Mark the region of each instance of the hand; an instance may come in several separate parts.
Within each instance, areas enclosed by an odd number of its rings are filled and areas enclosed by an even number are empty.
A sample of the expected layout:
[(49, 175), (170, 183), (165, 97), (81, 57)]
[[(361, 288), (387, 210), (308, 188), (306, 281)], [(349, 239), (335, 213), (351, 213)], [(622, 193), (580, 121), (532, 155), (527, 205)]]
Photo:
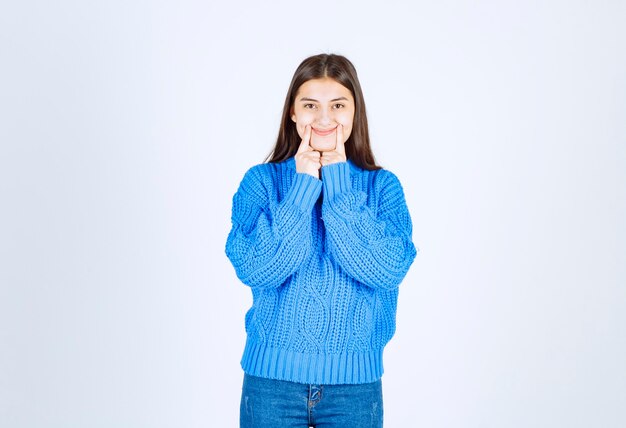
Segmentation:
[(325, 166), (336, 163), (342, 162), (346, 162), (345, 146), (343, 136), (343, 125), (339, 124), (337, 127), (336, 136), (337, 137), (335, 150), (331, 151), (323, 152), (321, 158), (321, 165)]
[(304, 135), (295, 157), (296, 165), (296, 171), (300, 173), (305, 173), (319, 179), (319, 171), (321, 167), (320, 158), (320, 152), (313, 150), (310, 145), (311, 129), (311, 125), (306, 125)]

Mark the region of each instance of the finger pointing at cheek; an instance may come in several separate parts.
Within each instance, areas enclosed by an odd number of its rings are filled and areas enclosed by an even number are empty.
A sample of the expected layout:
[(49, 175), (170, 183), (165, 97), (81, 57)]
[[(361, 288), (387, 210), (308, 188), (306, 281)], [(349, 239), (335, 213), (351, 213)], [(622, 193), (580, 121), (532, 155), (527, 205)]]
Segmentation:
[(341, 156), (342, 154), (345, 158), (345, 149), (344, 138), (343, 125), (339, 124), (337, 127), (336, 136), (337, 140), (336, 141), (336, 146), (335, 151), (337, 151)]
[(297, 153), (300, 153), (311, 150), (310, 144), (311, 132), (311, 126), (306, 124), (304, 134), (300, 145), (298, 149)]
[(346, 161), (345, 146), (343, 140), (343, 126), (338, 124), (336, 133), (337, 135), (335, 150), (330, 151), (322, 152), (322, 157), (321, 161), (323, 166), (325, 166)]
[(321, 166), (320, 159), (320, 153), (312, 149), (309, 143), (311, 135), (311, 127), (307, 125), (301, 142), (295, 157), (296, 167), (296, 171), (300, 173), (305, 173), (319, 179), (319, 170)]

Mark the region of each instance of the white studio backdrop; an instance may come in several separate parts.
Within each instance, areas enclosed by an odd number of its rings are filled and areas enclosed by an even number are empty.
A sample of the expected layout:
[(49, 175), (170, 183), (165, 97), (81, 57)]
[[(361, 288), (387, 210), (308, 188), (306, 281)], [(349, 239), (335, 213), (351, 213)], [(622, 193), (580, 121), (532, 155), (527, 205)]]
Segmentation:
[(252, 300), (249, 290), (238, 281), (223, 251), (230, 224), (231, 199), (246, 169), (264, 159), (275, 141), (284, 96), (294, 70), (304, 57), (322, 52), (344, 53), (356, 65), (366, 97), (374, 149), (379, 161), (401, 178), (414, 222), (414, 239), (421, 252), (401, 287), (396, 335), (386, 349), (384, 383), (385, 427), (521, 427), (626, 427), (626, 26), (626, 3), (619, 1), (450, 1), (434, 2), (192, 2), (59, 2), (29, 1), (2, 5), (0, 20), (0, 426), (16, 428), (123, 427), (237, 427), (242, 375), (239, 363), (244, 343), (244, 315)]

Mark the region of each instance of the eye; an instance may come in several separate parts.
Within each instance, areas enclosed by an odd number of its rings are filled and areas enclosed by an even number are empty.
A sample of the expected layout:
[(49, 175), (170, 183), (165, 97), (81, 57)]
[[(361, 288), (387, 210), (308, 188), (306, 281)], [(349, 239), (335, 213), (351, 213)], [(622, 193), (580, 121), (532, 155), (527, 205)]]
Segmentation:
[(315, 105), (311, 103), (307, 103), (303, 105), (303, 108), (308, 109), (314, 109), (315, 107)]
[(337, 103), (333, 105), (333, 108), (338, 109), (344, 108), (345, 106), (346, 105), (339, 103)]

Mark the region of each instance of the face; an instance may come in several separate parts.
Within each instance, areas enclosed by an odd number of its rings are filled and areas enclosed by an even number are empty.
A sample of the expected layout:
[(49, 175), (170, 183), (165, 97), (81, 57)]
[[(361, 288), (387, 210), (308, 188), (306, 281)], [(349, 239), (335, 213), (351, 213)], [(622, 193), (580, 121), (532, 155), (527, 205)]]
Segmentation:
[(303, 138), (306, 125), (311, 125), (311, 133), (310, 146), (318, 152), (335, 150), (337, 134), (336, 129), (338, 125), (343, 125), (343, 143), (347, 140), (351, 133), (352, 129), (355, 109), (354, 100), (350, 90), (331, 78), (311, 79), (298, 88), (293, 106), (291, 119), (295, 122), (299, 137)]

